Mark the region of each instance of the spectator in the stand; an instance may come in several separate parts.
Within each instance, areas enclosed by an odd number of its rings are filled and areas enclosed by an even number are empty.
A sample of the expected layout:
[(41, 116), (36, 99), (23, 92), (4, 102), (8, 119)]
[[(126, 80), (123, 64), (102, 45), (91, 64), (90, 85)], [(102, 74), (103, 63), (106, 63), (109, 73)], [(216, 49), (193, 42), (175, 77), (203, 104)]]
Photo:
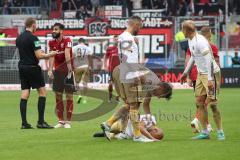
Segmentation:
[(96, 14), (97, 8), (100, 4), (100, 1), (98, 0), (91, 0), (92, 8), (93, 14)]
[[(74, 4), (73, 4), (72, 0), (62, 0), (63, 7), (62, 5), (62, 7), (63, 11), (70, 10), (75, 10)], [(75, 2), (74, 1), (74, 3), (75, 3)]]
[(123, 5), (123, 1), (121, 0), (113, 0), (113, 5)]
[(84, 19), (84, 20), (89, 17), (90, 17), (90, 13), (89, 15), (86, 8), (84, 5), (81, 5), (77, 11), (76, 14), (76, 18), (79, 19)]
[(179, 8), (179, 3), (175, 3), (177, 2), (174, 0), (168, 0), (168, 11), (167, 15), (171, 16), (175, 16), (177, 13), (177, 8)]
[(91, 0), (75, 0), (75, 3), (77, 7), (78, 8), (83, 5), (85, 6), (86, 10), (91, 10), (92, 9)]
[(132, 3), (133, 9), (142, 9), (142, 2), (141, 1), (143, 0), (130, 0)]
[(238, 55), (238, 51), (236, 48), (235, 53), (235, 55), (232, 59), (232, 67), (240, 66), (240, 57)]
[(185, 16), (187, 12), (187, 4), (185, 0), (181, 0), (183, 1), (179, 3), (179, 7), (178, 14), (180, 16)]
[(64, 11), (68, 9), (68, 0), (62, 0), (62, 10)]
[(152, 0), (153, 4), (153, 9), (167, 9), (168, 2), (166, 1), (168, 0)]
[(152, 1), (150, 0), (142, 0), (142, 7), (145, 9), (151, 9), (152, 7)]
[(22, 6), (23, 2), (22, 0), (13, 0), (12, 3), (15, 7), (19, 7)]
[(68, 1), (68, 10), (77, 10), (76, 6), (75, 1), (69, 0)]
[(234, 3), (234, 9), (237, 15), (240, 15), (240, 1), (238, 0), (234, 0), (233, 5)]
[(51, 10), (57, 10), (57, 0), (52, 0), (51, 3)]
[(104, 7), (103, 6), (99, 6), (99, 8), (98, 6), (95, 14), (95, 16), (100, 17), (104, 17), (105, 15), (104, 11)]
[(42, 0), (40, 1), (41, 3), (41, 8), (44, 9), (48, 9), (49, 5), (48, 2), (49, 4), (49, 0)]
[(11, 14), (11, 8), (10, 10), (11, 4), (8, 0), (4, 0), (2, 6), (3, 7), (2, 14), (5, 15)]

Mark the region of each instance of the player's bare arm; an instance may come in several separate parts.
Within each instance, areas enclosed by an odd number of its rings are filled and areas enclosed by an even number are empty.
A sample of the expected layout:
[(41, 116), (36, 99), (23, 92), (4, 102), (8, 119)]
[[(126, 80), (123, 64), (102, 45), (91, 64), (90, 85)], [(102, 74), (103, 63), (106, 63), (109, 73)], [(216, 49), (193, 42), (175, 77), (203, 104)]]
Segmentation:
[(73, 71), (72, 70), (71, 62), (71, 58), (70, 54), (71, 48), (65, 48), (65, 57), (67, 65), (68, 71), (69, 72)]
[(149, 132), (145, 126), (144, 122), (141, 122), (140, 125), (140, 130), (143, 135), (150, 139), (154, 140), (155, 141), (159, 141), (159, 140), (153, 137)]
[(43, 50), (39, 49), (35, 51), (35, 54), (38, 59), (47, 59), (56, 55), (58, 53), (55, 51), (50, 51), (50, 53), (46, 54)]
[(49, 58), (49, 63), (48, 74), (49, 78), (53, 79), (54, 78), (53, 71), (54, 57), (50, 57), (52, 58)]
[(149, 93), (147, 93), (146, 98), (144, 100), (143, 105), (143, 109), (145, 114), (151, 114), (150, 105), (151, 98), (151, 94)]
[(194, 64), (194, 61), (192, 57), (191, 57), (188, 62), (184, 71), (180, 79), (181, 84), (182, 84), (187, 81), (186, 80), (186, 79), (191, 69)]

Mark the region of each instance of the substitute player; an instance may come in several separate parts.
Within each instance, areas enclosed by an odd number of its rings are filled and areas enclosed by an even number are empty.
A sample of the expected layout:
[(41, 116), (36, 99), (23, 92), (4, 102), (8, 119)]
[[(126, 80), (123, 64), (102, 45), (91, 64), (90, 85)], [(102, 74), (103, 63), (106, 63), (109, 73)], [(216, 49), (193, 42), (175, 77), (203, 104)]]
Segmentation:
[[(85, 95), (87, 91), (87, 83), (89, 82), (89, 78), (90, 72), (93, 68), (93, 53), (91, 49), (87, 44), (86, 40), (85, 40), (82, 38), (81, 38), (78, 40), (79, 44), (73, 47), (74, 61), (74, 70), (76, 82), (78, 85), (81, 81), (83, 85), (83, 95)], [(86, 97), (84, 97), (81, 95), (79, 95), (78, 98), (77, 103), (80, 103), (81, 99), (83, 99), (82, 102), (85, 103), (87, 102)]]
[(16, 38), (16, 45), (19, 51), (20, 59), (19, 64), (18, 62), (19, 73), (21, 84), (21, 91), (22, 89), (20, 104), (20, 110), (22, 121), (22, 129), (29, 129), (33, 128), (27, 121), (26, 115), (27, 107), (27, 103), (30, 93), (31, 88), (34, 89), (36, 88), (39, 96), (38, 101), (38, 119), (37, 128), (53, 128), (44, 121), (44, 117), (46, 98), (46, 92), (44, 78), (42, 73), (41, 68), (38, 64), (40, 59), (46, 59), (50, 57), (55, 56), (57, 52), (52, 51), (47, 55), (41, 48), (39, 39), (35, 36), (33, 34), (36, 30), (37, 27), (35, 18), (28, 18), (25, 23), (26, 30)]
[[(73, 93), (74, 89), (69, 85), (66, 84), (66, 80), (71, 78), (73, 69), (72, 50), (72, 43), (70, 38), (64, 37), (63, 33), (64, 27), (64, 25), (60, 23), (55, 23), (53, 27), (53, 30), (52, 34), (53, 40), (49, 41), (49, 47), (51, 51), (58, 51), (58, 55), (55, 55), (54, 58), (50, 59), (49, 69), (48, 74), (51, 79), (53, 79), (53, 91), (55, 92), (56, 106), (57, 113), (58, 119), (58, 124), (54, 127), (57, 128), (71, 128), (71, 127), (70, 123), (73, 109)], [(67, 119), (65, 120), (63, 115), (64, 111), (63, 95), (64, 91), (66, 94), (66, 105)], [(53, 75), (53, 63), (55, 70)]]
[[(106, 51), (106, 55), (104, 57), (105, 67), (106, 69), (109, 73), (110, 77), (108, 89), (109, 95), (109, 102), (113, 101), (112, 100), (113, 84), (112, 77), (112, 73), (115, 67), (119, 65), (120, 63), (118, 52), (118, 37), (115, 35), (113, 38), (113, 43), (112, 43), (107, 47)], [(117, 95), (116, 100), (117, 101), (119, 101), (119, 97)]]
[(207, 129), (207, 109), (206, 105), (210, 105), (213, 112), (213, 117), (217, 127), (217, 137), (220, 141), (225, 139), (224, 133), (222, 127), (222, 122), (220, 112), (217, 106), (217, 95), (219, 91), (220, 85), (220, 69), (215, 60), (214, 59), (212, 51), (208, 41), (205, 37), (196, 32), (194, 21), (188, 20), (183, 22), (182, 26), (182, 30), (186, 38), (188, 38), (189, 48), (191, 52), (191, 57), (181, 77), (181, 83), (185, 82), (188, 74), (195, 61), (198, 72), (195, 91), (196, 99), (196, 105), (200, 113), (200, 121), (203, 129), (201, 133), (197, 136), (192, 139), (206, 139), (210, 138), (209, 133)]
[[(219, 59), (218, 50), (217, 46), (211, 43), (211, 29), (208, 27), (202, 27), (201, 30), (201, 34), (207, 39), (209, 43), (215, 60), (218, 65), (219, 66), (220, 66)], [(197, 71), (196, 65), (194, 65), (191, 70), (188, 78), (187, 81), (190, 86), (194, 86), (193, 87), (195, 90), (196, 81), (198, 72)], [(194, 130), (194, 132), (199, 132), (199, 128), (198, 123), (199, 125), (199, 112), (200, 111), (196, 110), (196, 115), (194, 119), (191, 123), (191, 125)], [(188, 50), (186, 56), (186, 64), (187, 64), (189, 59), (191, 55), (191, 53), (189, 49)], [(207, 128), (209, 132), (213, 130), (211, 126), (208, 122), (208, 118), (207, 121)]]
[[(163, 137), (163, 133), (162, 129), (157, 127), (157, 124), (155, 116), (150, 114), (148, 115), (140, 115), (140, 130), (143, 135), (148, 138), (154, 141), (157, 141), (162, 139)], [(111, 126), (110, 133), (109, 137), (112, 139), (113, 138), (120, 139), (118, 140), (127, 139), (133, 138), (133, 130), (132, 125), (129, 119), (128, 115), (125, 115), (128, 117), (123, 117), (116, 122)], [(103, 132), (99, 132), (101, 133), (96, 133), (92, 136), (95, 137), (103, 137), (105, 136)], [(123, 130), (122, 121), (126, 121), (124, 120), (127, 119), (127, 126), (125, 130)], [(124, 132), (128, 136), (123, 137), (121, 134)]]

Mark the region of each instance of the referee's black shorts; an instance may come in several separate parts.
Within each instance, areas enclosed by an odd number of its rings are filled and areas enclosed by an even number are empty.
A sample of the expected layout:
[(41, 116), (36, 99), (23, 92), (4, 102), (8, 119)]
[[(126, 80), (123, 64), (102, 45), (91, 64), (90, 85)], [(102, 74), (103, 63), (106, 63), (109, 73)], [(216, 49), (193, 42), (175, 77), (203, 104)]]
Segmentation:
[(29, 89), (37, 89), (45, 86), (45, 83), (42, 71), (40, 66), (23, 65), (19, 65), (19, 75), (21, 83), (21, 88), (22, 90)]

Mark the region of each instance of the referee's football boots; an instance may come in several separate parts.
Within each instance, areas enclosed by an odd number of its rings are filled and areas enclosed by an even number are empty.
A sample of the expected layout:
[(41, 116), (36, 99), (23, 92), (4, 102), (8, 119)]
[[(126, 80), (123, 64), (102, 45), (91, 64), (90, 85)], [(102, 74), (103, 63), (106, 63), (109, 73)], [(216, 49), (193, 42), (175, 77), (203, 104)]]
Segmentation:
[(37, 127), (39, 129), (52, 129), (55, 128), (49, 125), (49, 124), (45, 122), (41, 123), (38, 122)]
[(21, 129), (35, 129), (30, 125), (32, 124), (24, 123), (23, 123), (21, 127)]

